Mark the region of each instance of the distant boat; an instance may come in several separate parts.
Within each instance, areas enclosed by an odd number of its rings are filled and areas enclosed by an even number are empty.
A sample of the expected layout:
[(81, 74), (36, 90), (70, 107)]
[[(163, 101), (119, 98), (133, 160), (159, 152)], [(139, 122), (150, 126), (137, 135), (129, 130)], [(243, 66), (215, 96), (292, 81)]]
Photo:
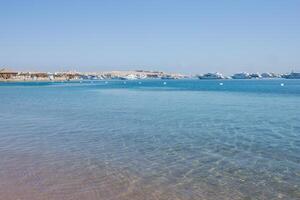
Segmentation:
[(197, 77), (200, 79), (224, 79), (223, 75), (219, 73), (206, 73), (208, 74), (200, 75)]
[(249, 75), (251, 79), (252, 78), (257, 79), (261, 78), (261, 75), (258, 73), (253, 73)]
[(300, 79), (300, 73), (291, 72), (290, 74), (284, 75), (281, 77), (288, 79)]
[(263, 73), (261, 74), (262, 78), (273, 78), (272, 74), (270, 73), (264, 72), (266, 73)]
[(133, 74), (130, 74), (124, 77), (121, 77), (121, 80), (136, 80), (137, 78), (137, 76)]
[(133, 74), (130, 74), (124, 77), (126, 78), (124, 79), (129, 80), (133, 80), (137, 79), (137, 76)]
[(232, 76), (232, 79), (251, 79), (251, 76), (247, 73), (243, 72), (241, 73), (237, 73)]
[(163, 79), (175, 79), (173, 76), (169, 75), (164, 75), (160, 78)]
[(143, 74), (141, 74), (136, 77), (139, 79), (146, 79), (147, 77), (147, 75)]

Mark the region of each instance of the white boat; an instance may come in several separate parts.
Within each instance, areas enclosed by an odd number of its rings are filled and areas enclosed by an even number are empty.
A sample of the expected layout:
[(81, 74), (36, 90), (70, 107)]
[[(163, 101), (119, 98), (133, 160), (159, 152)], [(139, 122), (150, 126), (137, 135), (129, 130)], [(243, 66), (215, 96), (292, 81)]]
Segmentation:
[(282, 76), (277, 75), (279, 74), (264, 72), (266, 73), (262, 73), (261, 76), (263, 78), (278, 78)]
[(173, 76), (169, 75), (164, 75), (160, 78), (163, 79), (175, 79)]
[(139, 79), (147, 79), (147, 75), (143, 74), (141, 74), (136, 77)]
[(250, 78), (257, 79), (261, 78), (261, 75), (258, 73), (251, 73), (250, 76)]
[(137, 78), (137, 76), (133, 74), (130, 74), (124, 77), (126, 80), (136, 80)]
[(284, 77), (282, 78), (293, 79), (300, 79), (300, 73), (292, 72), (290, 74), (282, 76)]
[(209, 73), (202, 75), (198, 76), (199, 79), (224, 79), (223, 75), (219, 73), (215, 72), (217, 73)]
[(273, 77), (271, 73), (263, 73), (261, 74), (262, 78), (272, 78)]
[(232, 76), (233, 79), (251, 79), (251, 77), (249, 73), (243, 72), (241, 73), (237, 73)]

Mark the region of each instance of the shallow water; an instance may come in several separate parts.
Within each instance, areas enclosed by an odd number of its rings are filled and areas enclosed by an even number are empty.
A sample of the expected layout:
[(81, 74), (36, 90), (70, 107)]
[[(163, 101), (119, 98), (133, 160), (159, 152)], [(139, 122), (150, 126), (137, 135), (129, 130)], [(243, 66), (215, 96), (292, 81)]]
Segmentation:
[(138, 81), (100, 81), (77, 83), (0, 83), (0, 199), (8, 200), (13, 199), (58, 199), (112, 199), (150, 200), (197, 199), (300, 199), (300, 80), (244, 80), (203, 81), (195, 80), (165, 80), (149, 81)]

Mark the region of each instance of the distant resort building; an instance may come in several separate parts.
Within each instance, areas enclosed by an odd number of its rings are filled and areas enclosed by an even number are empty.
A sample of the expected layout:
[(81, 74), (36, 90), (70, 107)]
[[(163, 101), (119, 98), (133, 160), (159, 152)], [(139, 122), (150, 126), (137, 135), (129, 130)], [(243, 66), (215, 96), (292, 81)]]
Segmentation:
[(80, 79), (81, 75), (81, 74), (75, 71), (67, 71), (69, 72), (64, 72), (62, 73), (64, 77), (68, 80), (75, 80)]
[(49, 75), (47, 73), (43, 72), (31, 72), (30, 74), (31, 78), (35, 80), (39, 80), (48, 79), (49, 77)]

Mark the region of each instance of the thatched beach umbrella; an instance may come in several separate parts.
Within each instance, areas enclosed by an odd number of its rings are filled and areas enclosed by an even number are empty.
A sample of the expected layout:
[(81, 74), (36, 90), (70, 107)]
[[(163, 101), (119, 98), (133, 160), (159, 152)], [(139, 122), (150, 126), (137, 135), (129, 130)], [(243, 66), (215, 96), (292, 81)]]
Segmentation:
[(4, 68), (5, 69), (1, 69), (0, 72), (0, 79), (9, 79), (17, 76), (18, 72), (17, 72)]

